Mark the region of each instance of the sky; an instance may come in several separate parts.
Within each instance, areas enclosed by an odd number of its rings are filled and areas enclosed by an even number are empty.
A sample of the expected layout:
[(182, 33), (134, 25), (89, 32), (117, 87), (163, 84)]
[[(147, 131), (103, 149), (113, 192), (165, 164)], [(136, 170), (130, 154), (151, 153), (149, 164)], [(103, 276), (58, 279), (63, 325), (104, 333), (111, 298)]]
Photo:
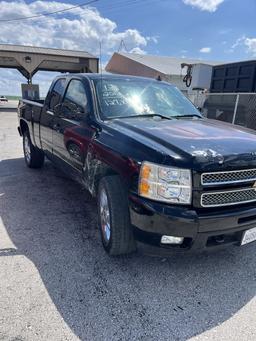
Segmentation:
[[(1, 20), (18, 18), (65, 9), (86, 2), (85, 0), (35, 1), (13, 0), (9, 1), (0, 1), (0, 43), (30, 45), (87, 51), (99, 57), (99, 43), (102, 43), (102, 61), (104, 66), (114, 52), (119, 50), (122, 39), (123, 40), (122, 49), (127, 51), (146, 54), (204, 59), (227, 62), (252, 59), (256, 59), (256, 27), (255, 23), (256, 5), (256, 0), (96, 0), (88, 6), (78, 7), (72, 10), (53, 15), (26, 20), (6, 22)], [(0, 94), (11, 95), (20, 95), (20, 83), (25, 82), (25, 78), (15, 70), (5, 69), (0, 69)], [(44, 96), (55, 74), (48, 72), (38, 72), (32, 82), (40, 84), (41, 95)]]

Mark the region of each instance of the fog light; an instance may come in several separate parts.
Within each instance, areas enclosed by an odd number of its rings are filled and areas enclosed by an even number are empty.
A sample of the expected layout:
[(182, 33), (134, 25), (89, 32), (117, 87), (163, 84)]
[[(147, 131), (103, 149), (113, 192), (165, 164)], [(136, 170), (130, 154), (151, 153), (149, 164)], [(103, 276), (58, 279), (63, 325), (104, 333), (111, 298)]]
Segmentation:
[(184, 239), (184, 237), (179, 237), (171, 236), (163, 235), (161, 238), (161, 243), (164, 244), (174, 244), (179, 245), (183, 243)]

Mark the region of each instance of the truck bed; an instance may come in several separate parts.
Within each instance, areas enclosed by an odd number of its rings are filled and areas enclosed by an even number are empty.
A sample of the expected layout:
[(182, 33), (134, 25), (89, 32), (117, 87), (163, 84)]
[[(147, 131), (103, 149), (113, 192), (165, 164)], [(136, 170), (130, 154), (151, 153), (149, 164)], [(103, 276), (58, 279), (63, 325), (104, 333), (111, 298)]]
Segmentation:
[(30, 101), (32, 100), (21, 99), (19, 102), (18, 108), (19, 116), (24, 118), (29, 125), (30, 135), (33, 142), (35, 146), (41, 148), (40, 133), (40, 120), (41, 114), (44, 104), (44, 100), (38, 100)]

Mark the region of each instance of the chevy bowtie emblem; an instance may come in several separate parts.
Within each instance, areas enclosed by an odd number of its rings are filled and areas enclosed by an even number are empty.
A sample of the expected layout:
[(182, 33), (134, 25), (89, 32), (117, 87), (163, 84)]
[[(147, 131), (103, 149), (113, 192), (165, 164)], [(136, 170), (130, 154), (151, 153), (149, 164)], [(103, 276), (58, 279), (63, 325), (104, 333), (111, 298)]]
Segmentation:
[(253, 187), (256, 191), (256, 180), (253, 185)]

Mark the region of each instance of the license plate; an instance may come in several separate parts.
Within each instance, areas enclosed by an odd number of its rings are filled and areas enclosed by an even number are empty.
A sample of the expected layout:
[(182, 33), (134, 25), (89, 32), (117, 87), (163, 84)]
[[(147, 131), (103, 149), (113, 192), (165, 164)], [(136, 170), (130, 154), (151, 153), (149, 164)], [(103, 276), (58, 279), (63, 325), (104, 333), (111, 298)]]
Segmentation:
[(246, 231), (245, 232), (242, 239), (241, 245), (244, 245), (252, 242), (256, 240), (256, 227), (251, 229), (250, 229)]

